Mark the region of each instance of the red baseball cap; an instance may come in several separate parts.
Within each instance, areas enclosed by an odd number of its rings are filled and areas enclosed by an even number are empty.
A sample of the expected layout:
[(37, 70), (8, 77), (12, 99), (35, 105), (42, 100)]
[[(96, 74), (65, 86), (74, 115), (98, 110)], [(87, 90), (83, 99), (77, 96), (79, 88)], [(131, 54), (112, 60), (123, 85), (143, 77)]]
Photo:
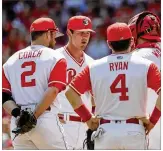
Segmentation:
[(107, 28), (107, 39), (109, 42), (113, 41), (117, 41), (124, 40), (128, 39), (132, 37), (132, 34), (130, 29), (126, 23), (122, 23), (118, 22), (116, 23), (115, 23), (111, 25)]
[(54, 21), (50, 18), (39, 18), (37, 19), (31, 24), (30, 29), (30, 34), (31, 32), (40, 31), (45, 31), (52, 30), (56, 31), (56, 38), (65, 35), (60, 32), (59, 31), (59, 30), (56, 25)]
[(69, 29), (77, 31), (87, 31), (94, 32), (96, 31), (92, 30), (92, 23), (90, 19), (91, 18), (89, 18), (85, 16), (74, 16), (70, 18), (67, 25), (67, 29)]

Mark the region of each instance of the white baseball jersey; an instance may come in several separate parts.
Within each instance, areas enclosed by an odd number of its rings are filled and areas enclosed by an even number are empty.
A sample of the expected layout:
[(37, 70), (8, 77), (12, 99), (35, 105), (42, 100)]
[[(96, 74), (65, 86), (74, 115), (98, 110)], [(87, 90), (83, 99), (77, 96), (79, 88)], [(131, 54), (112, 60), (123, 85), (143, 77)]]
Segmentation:
[[(74, 57), (70, 54), (66, 47), (62, 47), (56, 50), (57, 51), (63, 54), (67, 62), (67, 86), (75, 76), (79, 73), (89, 64), (94, 60), (86, 54), (84, 52), (83, 54), (83, 58), (81, 62), (80, 63), (76, 61)], [(64, 91), (62, 91), (59, 95), (58, 93), (57, 99), (59, 102), (61, 106), (61, 110), (59, 111), (64, 112), (76, 114), (74, 111), (74, 110), (67, 99), (65, 95), (66, 90)], [(91, 97), (90, 93), (87, 92), (81, 96), (83, 101), (91, 112)]]
[(64, 58), (60, 53), (56, 52), (52, 49), (39, 45), (33, 45), (25, 48), (17, 52), (9, 58), (7, 62), (3, 65), (3, 73), (2, 71), (3, 82), (2, 87), (3, 85), (3, 91), (10, 93), (12, 93), (12, 95), (14, 99), (18, 105), (23, 105), (36, 104), (40, 102), (47, 88), (53, 86), (57, 87), (60, 91), (65, 88), (66, 84), (66, 62)]
[[(156, 64), (160, 71), (161, 69), (161, 43), (159, 42), (157, 43), (153, 43), (155, 44), (155, 48), (154, 48), (149, 44), (143, 48), (139, 45), (141, 47), (135, 50), (135, 54), (152, 61)], [(150, 141), (149, 145), (149, 149), (160, 149), (161, 143), (160, 138), (161, 140), (161, 132), (160, 134), (161, 127), (160, 129), (161, 125), (160, 119), (158, 122), (151, 132), (150, 131), (149, 137)], [(148, 114), (151, 114), (155, 106), (156, 102), (156, 101), (158, 97), (157, 93), (151, 89), (148, 89), (147, 106), (147, 110)]]
[(86, 91), (92, 89), (96, 106), (95, 114), (101, 116), (106, 119), (115, 120), (123, 120), (131, 118), (138, 116), (142, 117), (146, 115), (147, 91), (147, 86), (153, 89), (157, 92), (159, 92), (161, 87), (160, 82), (160, 73), (158, 69), (155, 64), (150, 61), (138, 56), (134, 55), (131, 52), (126, 54), (113, 54), (101, 59), (90, 65), (86, 68), (72, 81), (70, 85), (77, 93), (81, 94)]
[(153, 61), (157, 66), (161, 71), (161, 49), (157, 49), (160, 48), (161, 46), (160, 47), (161, 43), (157, 43), (158, 47), (158, 48), (140, 48), (135, 50), (135, 54), (147, 59)]

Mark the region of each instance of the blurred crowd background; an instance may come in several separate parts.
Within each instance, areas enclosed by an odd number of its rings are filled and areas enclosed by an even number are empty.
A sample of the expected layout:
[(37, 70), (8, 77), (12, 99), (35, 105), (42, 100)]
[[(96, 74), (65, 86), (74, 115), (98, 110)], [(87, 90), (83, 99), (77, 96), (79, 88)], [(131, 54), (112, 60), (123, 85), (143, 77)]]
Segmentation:
[[(95, 59), (101, 58), (111, 53), (106, 43), (106, 28), (111, 24), (117, 21), (123, 22), (127, 23), (130, 18), (136, 14), (142, 11), (147, 10), (151, 11), (158, 15), (161, 20), (161, 0), (2, 0), (2, 64), (14, 53), (19, 50), (29, 45), (30, 45), (30, 38), (29, 29), (32, 22), (36, 19), (40, 17), (50, 17), (55, 20), (56, 23), (62, 33), (66, 33), (66, 28), (68, 19), (75, 15), (84, 15), (90, 17), (92, 21), (94, 30), (96, 31), (96, 35), (92, 37), (85, 51), (88, 55)], [(3, 109), (3, 128), (3, 140), (2, 145), (3, 149), (12, 149), (12, 145), (9, 132), (10, 117)], [(64, 37), (57, 38), (57, 44), (55, 49), (65, 45), (67, 42), (67, 38), (66, 34)]]

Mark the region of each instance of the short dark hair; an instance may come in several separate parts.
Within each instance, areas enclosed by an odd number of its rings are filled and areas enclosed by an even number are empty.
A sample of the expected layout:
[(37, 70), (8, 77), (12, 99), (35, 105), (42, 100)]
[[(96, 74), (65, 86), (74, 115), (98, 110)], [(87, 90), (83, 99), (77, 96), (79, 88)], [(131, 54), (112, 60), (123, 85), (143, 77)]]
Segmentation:
[(35, 31), (31, 33), (31, 40), (34, 41), (35, 40), (40, 36), (46, 32), (47, 31)]
[(130, 45), (131, 41), (131, 38), (129, 38), (129, 39), (117, 41), (110, 42), (111, 47), (112, 45), (113, 50), (118, 52), (119, 51), (124, 51), (128, 49)]

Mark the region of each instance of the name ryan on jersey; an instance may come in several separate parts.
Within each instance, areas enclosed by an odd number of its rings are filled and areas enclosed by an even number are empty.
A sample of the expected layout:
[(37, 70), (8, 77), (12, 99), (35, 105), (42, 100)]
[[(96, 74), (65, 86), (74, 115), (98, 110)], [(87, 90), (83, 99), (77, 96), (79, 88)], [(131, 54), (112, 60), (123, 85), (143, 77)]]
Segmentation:
[(110, 71), (124, 70), (127, 70), (128, 68), (128, 62), (115, 62), (113, 63), (109, 63)]

